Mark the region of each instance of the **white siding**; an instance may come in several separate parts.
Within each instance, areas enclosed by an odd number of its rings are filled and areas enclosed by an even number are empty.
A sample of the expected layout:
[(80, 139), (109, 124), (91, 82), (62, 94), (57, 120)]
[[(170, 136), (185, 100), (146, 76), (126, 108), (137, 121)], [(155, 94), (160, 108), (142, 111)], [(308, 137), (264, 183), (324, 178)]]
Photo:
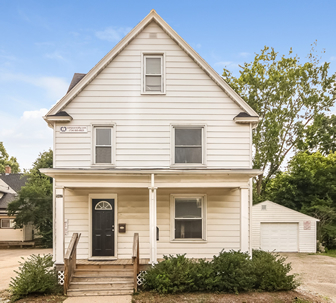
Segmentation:
[[(160, 230), (160, 239), (158, 243), (158, 258), (168, 254), (187, 253), (188, 257), (210, 258), (214, 255), (216, 255), (223, 249), (240, 249), (240, 191), (228, 189), (161, 189), (159, 188), (157, 192), (157, 225)], [(64, 198), (65, 212), (65, 219), (68, 223), (68, 231), (65, 237), (65, 250), (68, 246), (73, 232), (78, 232), (82, 233), (78, 248), (77, 258), (82, 259), (88, 258), (89, 252), (89, 194), (98, 194), (117, 194), (117, 211), (118, 223), (126, 223), (126, 234), (121, 234), (116, 232), (117, 238), (117, 246), (118, 258), (131, 258), (133, 236), (136, 231), (140, 236), (140, 254), (142, 258), (149, 258), (149, 204), (148, 189), (143, 189), (66, 189)], [(178, 243), (170, 241), (170, 194), (182, 194), (180, 193), (207, 194), (207, 216), (206, 223), (207, 241), (204, 243)]]
[[(12, 229), (0, 228), (0, 241), (24, 241), (24, 229)], [(15, 217), (2, 216), (0, 219), (2, 218), (5, 219), (14, 219)]]
[[(252, 208), (252, 247), (255, 249), (259, 249), (261, 246), (260, 240), (261, 238), (261, 231), (260, 229), (261, 223), (298, 223), (298, 237), (299, 247), (298, 245), (299, 252), (316, 252), (316, 223), (317, 219), (311, 217), (290, 209), (269, 201), (267, 201), (254, 205)], [(304, 228), (304, 221), (311, 221), (311, 230), (305, 230)], [(266, 210), (262, 210), (262, 205), (266, 205)]]
[[(55, 141), (55, 167), (92, 167), (92, 134), (91, 123), (116, 123), (116, 167), (169, 167), (171, 155), (171, 124), (189, 123), (207, 125), (206, 140), (206, 163), (209, 168), (221, 167), (230, 168), (250, 168), (250, 125), (236, 124), (232, 119), (243, 110), (223, 92), (197, 64), (155, 23), (151, 23), (71, 102), (64, 109), (75, 119), (67, 125), (88, 125), (88, 133), (79, 134), (59, 132), (59, 126), (66, 124), (56, 124)], [(143, 51), (165, 52), (166, 64), (166, 95), (141, 95), (141, 55)], [(149, 32), (157, 32), (157, 39), (149, 39)]]

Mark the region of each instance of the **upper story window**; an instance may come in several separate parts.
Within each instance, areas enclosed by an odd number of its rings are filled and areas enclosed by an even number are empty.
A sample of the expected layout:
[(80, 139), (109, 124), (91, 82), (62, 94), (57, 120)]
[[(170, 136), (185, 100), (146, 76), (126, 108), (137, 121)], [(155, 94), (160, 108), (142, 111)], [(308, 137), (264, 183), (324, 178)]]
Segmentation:
[(174, 127), (174, 164), (204, 164), (204, 138), (203, 140), (204, 134), (204, 127)]
[(112, 146), (113, 142), (113, 127), (106, 127), (100, 126), (102, 127), (95, 127), (94, 130), (94, 163), (97, 164), (112, 164), (113, 162), (113, 150)]
[(143, 57), (143, 93), (154, 94), (158, 94), (165, 93), (164, 57), (164, 54), (144, 54)]
[(6, 228), (10, 229), (14, 228), (15, 225), (14, 220), (15, 219), (1, 219), (1, 221), (0, 219), (1, 223), (0, 227), (2, 228)]

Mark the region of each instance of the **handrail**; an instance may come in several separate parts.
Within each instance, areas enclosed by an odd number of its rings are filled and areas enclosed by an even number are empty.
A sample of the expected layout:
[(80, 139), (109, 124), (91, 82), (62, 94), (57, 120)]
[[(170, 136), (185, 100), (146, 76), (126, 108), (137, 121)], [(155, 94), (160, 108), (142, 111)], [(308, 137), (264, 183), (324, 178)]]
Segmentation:
[(133, 256), (132, 254), (133, 269), (134, 287), (134, 291), (137, 292), (137, 276), (140, 270), (140, 266), (139, 265), (140, 261), (139, 256), (139, 235), (138, 233), (134, 233), (133, 244)]
[(64, 258), (64, 295), (66, 295), (70, 284), (71, 278), (76, 268), (76, 257), (77, 247), (81, 234), (82, 233), (73, 233), (71, 240), (67, 249), (67, 251)]

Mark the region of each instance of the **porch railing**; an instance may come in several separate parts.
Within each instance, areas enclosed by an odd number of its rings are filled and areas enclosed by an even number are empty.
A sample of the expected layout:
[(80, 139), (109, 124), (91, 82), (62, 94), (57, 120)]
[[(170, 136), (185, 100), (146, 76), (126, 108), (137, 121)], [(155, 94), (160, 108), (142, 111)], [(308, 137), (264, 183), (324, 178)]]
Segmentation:
[(72, 275), (73, 275), (76, 268), (76, 255), (77, 247), (81, 234), (82, 233), (73, 233), (71, 240), (64, 258), (64, 295), (66, 295), (69, 287)]
[(134, 291), (137, 292), (137, 276), (140, 270), (140, 265), (139, 267), (140, 262), (139, 255), (139, 235), (138, 233), (134, 233), (133, 244), (133, 257), (132, 255), (133, 269), (134, 287)]

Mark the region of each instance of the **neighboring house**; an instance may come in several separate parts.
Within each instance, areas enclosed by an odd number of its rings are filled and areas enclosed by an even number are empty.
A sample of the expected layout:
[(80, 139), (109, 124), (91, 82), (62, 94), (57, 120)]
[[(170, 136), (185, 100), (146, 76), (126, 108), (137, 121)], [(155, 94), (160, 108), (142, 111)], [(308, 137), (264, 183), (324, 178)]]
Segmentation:
[(257, 249), (261, 249), (266, 251), (289, 252), (316, 252), (316, 225), (319, 220), (315, 218), (296, 211), (273, 202), (269, 201), (264, 201), (264, 202), (257, 204), (252, 207), (252, 248)]
[(86, 74), (76, 74), (67, 93), (47, 114), (44, 118), (53, 130), (54, 150), (54, 167), (40, 171), (54, 178), (54, 257), (57, 265), (63, 265), (65, 252), (74, 233), (81, 233), (77, 251), (77, 259), (100, 260), (131, 259), (134, 233), (140, 233), (140, 257), (155, 262), (164, 255), (186, 253), (187, 257), (211, 258), (223, 249), (231, 249), (251, 252), (250, 232), (252, 191), (251, 178), (262, 172), (252, 168), (252, 130), (260, 120), (256, 113), (153, 9), (147, 16)]
[(28, 178), (19, 173), (11, 174), (11, 169), (7, 165), (5, 174), (0, 174), (0, 242), (19, 242), (28, 241), (32, 240), (32, 225), (26, 225), (22, 228), (14, 229), (15, 224), (14, 223), (15, 216), (8, 216), (7, 209), (8, 204), (16, 199), (17, 194), (20, 190), (22, 186), (24, 186)]

